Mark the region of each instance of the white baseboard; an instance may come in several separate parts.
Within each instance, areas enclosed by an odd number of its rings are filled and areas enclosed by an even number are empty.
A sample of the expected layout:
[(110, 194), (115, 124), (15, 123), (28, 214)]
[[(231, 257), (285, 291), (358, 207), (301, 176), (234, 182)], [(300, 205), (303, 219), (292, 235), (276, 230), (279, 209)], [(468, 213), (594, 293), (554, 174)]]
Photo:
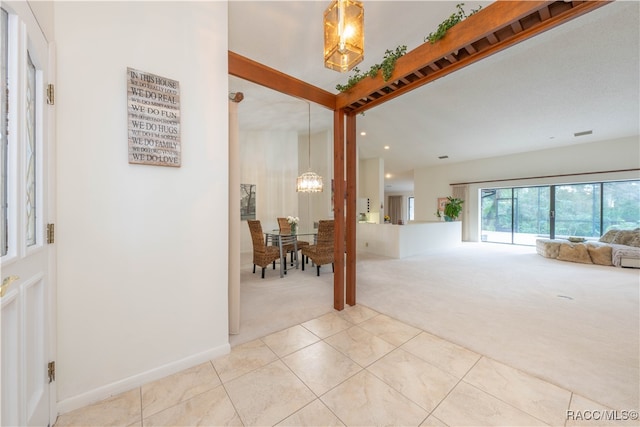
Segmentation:
[(143, 385), (206, 362), (229, 353), (230, 349), (229, 342), (225, 344), (187, 357), (109, 384), (97, 388), (61, 401), (57, 402), (57, 411), (58, 415), (66, 413), (92, 404)]

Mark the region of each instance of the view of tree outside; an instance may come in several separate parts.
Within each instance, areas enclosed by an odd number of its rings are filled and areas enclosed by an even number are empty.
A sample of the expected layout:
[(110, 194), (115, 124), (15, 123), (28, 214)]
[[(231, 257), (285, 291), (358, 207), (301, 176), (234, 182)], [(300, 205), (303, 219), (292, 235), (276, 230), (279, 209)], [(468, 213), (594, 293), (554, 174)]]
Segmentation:
[(601, 208), (600, 202), (601, 198), (601, 183), (584, 184), (564, 185), (556, 186), (555, 202), (555, 233), (556, 237), (564, 238), (572, 236), (587, 237), (600, 237), (602, 233), (600, 228)]
[(532, 237), (545, 236), (549, 236), (550, 230), (549, 210), (550, 210), (550, 187), (530, 187), (526, 188), (514, 188), (514, 202), (517, 202), (514, 219), (514, 230), (513, 243), (518, 244), (535, 244), (535, 240), (532, 241)]
[(535, 244), (535, 238), (545, 235), (549, 236), (549, 213), (550, 187), (530, 187), (482, 190), (482, 241), (522, 244)]
[(612, 228), (623, 229), (632, 229), (640, 227), (640, 181), (626, 181), (622, 182), (603, 183), (603, 234)]
[[(534, 245), (537, 238), (549, 238), (553, 219), (555, 230), (554, 237), (563, 238), (573, 236), (597, 239), (611, 228), (630, 229), (640, 227), (640, 181), (620, 181), (616, 182), (569, 184), (538, 187), (521, 187), (481, 190), (481, 219), (482, 223), (481, 240), (489, 242)], [(555, 217), (551, 219), (549, 213), (551, 209), (551, 197), (555, 192)]]
[(241, 204), (240, 208), (241, 212), (241, 220), (256, 220), (256, 184), (241, 184)]

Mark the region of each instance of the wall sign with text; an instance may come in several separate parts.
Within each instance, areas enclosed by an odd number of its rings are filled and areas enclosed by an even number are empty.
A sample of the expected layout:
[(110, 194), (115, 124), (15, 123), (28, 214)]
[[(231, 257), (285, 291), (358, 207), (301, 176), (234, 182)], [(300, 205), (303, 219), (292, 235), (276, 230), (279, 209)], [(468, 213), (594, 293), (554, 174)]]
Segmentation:
[(178, 81), (137, 70), (127, 67), (128, 141), (128, 151), (129, 163), (177, 167), (181, 167), (180, 112), (180, 93)]

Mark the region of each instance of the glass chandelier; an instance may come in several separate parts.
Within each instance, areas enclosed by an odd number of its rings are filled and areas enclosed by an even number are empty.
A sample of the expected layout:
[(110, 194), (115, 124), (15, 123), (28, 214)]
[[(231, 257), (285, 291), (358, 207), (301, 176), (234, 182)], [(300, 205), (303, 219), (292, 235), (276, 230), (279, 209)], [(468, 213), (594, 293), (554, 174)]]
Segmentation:
[(311, 171), (311, 150), (310, 152), (311, 144), (311, 130), (310, 107), (310, 103), (308, 103), (309, 112), (308, 117), (308, 162), (309, 168), (307, 172), (300, 175), (297, 179), (296, 192), (323, 192), (323, 181), (321, 176)]
[(347, 72), (364, 59), (364, 9), (361, 1), (353, 0), (334, 0), (324, 13), (324, 59), (325, 67), (341, 72)]

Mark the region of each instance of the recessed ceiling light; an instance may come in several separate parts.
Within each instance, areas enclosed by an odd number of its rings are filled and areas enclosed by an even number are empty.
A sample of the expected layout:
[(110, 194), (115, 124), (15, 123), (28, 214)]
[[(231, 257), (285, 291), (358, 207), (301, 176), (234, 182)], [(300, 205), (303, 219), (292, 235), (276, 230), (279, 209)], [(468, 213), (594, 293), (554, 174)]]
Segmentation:
[(365, 131), (361, 131), (363, 132), (360, 132), (361, 137), (362, 136), (366, 136), (366, 132)]
[(393, 176), (389, 173), (388, 172), (385, 176), (385, 178), (390, 178)]
[(448, 157), (448, 155), (442, 155), (444, 156), (439, 156), (438, 159), (447, 159)]
[(592, 130), (589, 130), (585, 131), (574, 133), (574, 137), (589, 135), (593, 133), (593, 131)]
[(387, 145), (385, 146), (384, 147), (385, 150), (389, 150), (390, 148), (391, 147)]

